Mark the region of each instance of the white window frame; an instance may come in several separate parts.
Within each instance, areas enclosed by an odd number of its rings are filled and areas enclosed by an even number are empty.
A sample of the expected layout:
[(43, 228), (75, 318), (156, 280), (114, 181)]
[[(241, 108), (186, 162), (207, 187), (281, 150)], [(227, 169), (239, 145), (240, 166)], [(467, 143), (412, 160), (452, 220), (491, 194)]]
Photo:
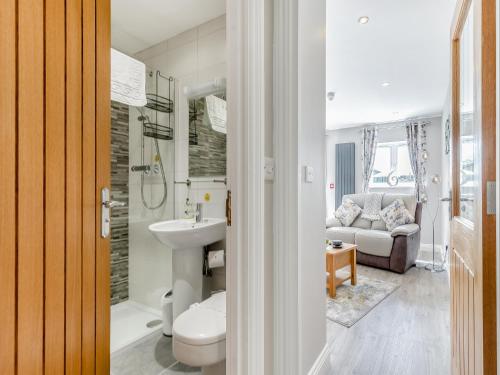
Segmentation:
[[(407, 141), (393, 141), (391, 142), (382, 142), (377, 145), (377, 152), (380, 147), (386, 147), (391, 148), (391, 163), (390, 170), (397, 169), (398, 157), (398, 147), (403, 146), (407, 146)], [(372, 190), (401, 189), (410, 189), (414, 188), (414, 182), (408, 183), (402, 184), (404, 185), (398, 184), (395, 186), (391, 186), (385, 182), (385, 184), (381, 183), (378, 184), (373, 182), (374, 175), (373, 174), (370, 176), (369, 189)]]

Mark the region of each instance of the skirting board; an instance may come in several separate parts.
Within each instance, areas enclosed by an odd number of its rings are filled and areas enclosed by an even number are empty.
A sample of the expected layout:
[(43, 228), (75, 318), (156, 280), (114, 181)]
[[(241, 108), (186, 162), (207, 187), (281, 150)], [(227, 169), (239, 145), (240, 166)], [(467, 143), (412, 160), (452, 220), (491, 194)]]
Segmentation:
[(322, 350), (320, 354), (311, 368), (308, 373), (308, 375), (327, 375), (331, 374), (331, 367), (329, 359), (332, 346), (327, 342)]

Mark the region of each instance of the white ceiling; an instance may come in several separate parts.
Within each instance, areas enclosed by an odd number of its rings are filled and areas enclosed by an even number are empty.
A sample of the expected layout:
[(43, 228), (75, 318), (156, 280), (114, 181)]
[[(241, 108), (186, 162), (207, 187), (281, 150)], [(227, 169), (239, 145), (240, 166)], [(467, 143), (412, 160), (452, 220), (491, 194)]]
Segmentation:
[(225, 14), (225, 0), (112, 0), (111, 9), (112, 47), (128, 54), (133, 54), (138, 52), (219, 16)]
[[(440, 113), (447, 94), (449, 83), (449, 39), (451, 22), (456, 0), (327, 0), (327, 80), (326, 91), (332, 91), (336, 93), (334, 101), (327, 101), (327, 129), (333, 129), (373, 123), (389, 122), (412, 117)], [(358, 24), (358, 19), (362, 16), (368, 16), (371, 20), (365, 25)], [(390, 86), (382, 87), (383, 82), (390, 82)]]

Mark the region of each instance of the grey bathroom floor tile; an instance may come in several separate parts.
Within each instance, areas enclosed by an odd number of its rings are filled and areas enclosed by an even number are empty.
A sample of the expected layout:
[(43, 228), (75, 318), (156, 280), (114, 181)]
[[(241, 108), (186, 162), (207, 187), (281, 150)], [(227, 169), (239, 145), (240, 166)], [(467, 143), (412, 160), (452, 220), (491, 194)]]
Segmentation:
[(147, 339), (122, 351), (111, 357), (111, 374), (116, 375), (196, 375), (201, 373), (198, 368), (193, 368), (177, 362), (172, 352), (172, 339), (164, 336), (160, 331)]

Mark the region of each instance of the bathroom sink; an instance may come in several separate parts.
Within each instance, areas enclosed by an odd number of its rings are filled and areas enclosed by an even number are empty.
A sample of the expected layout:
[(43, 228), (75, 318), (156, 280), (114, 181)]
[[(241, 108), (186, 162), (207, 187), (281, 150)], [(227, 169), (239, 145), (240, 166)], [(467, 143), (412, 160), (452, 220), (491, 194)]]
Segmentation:
[(226, 223), (225, 219), (211, 218), (206, 218), (198, 223), (191, 219), (185, 219), (165, 221), (152, 224), (149, 229), (159, 241), (175, 250), (179, 250), (189, 248), (205, 246), (224, 239), (226, 235)]
[(171, 220), (155, 223), (149, 226), (149, 229), (157, 239), (172, 250), (173, 307), (172, 307), (174, 319), (189, 308), (193, 303), (201, 302), (202, 298), (203, 280), (204, 246), (223, 240), (226, 236), (226, 219), (206, 218), (197, 223), (194, 219)]

